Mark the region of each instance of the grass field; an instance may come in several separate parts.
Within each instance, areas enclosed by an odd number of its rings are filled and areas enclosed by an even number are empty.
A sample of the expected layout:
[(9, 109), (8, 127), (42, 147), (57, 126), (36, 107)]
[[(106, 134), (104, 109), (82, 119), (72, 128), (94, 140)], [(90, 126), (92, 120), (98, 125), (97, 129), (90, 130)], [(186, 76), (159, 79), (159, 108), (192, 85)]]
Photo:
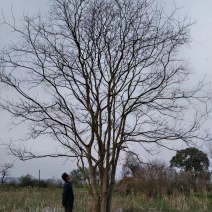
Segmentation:
[[(142, 194), (133, 195), (133, 194), (128, 195), (124, 195), (114, 194), (113, 200), (112, 211), (113, 212), (119, 211), (124, 212), (141, 212), (145, 211), (152, 212), (190, 212), (188, 211), (197, 212), (201, 212), (203, 211), (208, 212), (212, 212), (212, 194), (196, 194), (190, 196), (180, 195), (176, 195), (160, 197), (150, 198)], [(31, 188), (0, 188), (0, 212), (62, 212), (63, 210), (61, 207), (61, 196), (62, 188), (43, 189)], [(91, 199), (85, 189), (74, 189), (75, 195), (74, 212), (85, 212), (90, 211), (91, 203)]]

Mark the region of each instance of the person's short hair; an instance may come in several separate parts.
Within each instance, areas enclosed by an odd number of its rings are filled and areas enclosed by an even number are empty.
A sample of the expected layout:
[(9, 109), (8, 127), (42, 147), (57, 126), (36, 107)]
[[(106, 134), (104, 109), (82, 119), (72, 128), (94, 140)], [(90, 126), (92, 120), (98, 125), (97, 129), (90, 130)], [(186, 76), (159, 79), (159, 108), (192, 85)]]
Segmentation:
[(67, 178), (68, 174), (67, 173), (63, 173), (62, 176), (61, 176), (64, 181), (67, 181)]

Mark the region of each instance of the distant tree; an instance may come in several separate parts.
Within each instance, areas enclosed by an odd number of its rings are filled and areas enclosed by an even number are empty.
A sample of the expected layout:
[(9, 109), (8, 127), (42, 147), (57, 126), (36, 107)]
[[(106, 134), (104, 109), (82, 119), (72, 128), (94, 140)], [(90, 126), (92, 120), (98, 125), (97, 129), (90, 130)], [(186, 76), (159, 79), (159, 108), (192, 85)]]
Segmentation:
[(173, 167), (179, 168), (184, 171), (191, 171), (194, 175), (194, 180), (196, 180), (197, 176), (204, 173), (209, 173), (209, 167), (210, 163), (207, 154), (195, 148), (187, 148), (179, 151), (177, 151), (176, 156), (172, 157), (172, 158), (170, 162), (170, 166)]
[(71, 171), (71, 175), (72, 181), (74, 187), (83, 187), (83, 186), (85, 183), (84, 177), (80, 169), (73, 169), (75, 170)]
[[(88, 168), (84, 168), (84, 170), (82, 170), (79, 168), (77, 169), (75, 169), (70, 173), (72, 178), (72, 182), (75, 187), (82, 187), (89, 184), (88, 180), (90, 177), (90, 172)], [(99, 172), (98, 170), (96, 173), (96, 185), (99, 185), (100, 181), (100, 177)], [(84, 176), (89, 176), (87, 177)]]
[(129, 175), (133, 176), (137, 175), (136, 174), (139, 170), (140, 165), (138, 164), (140, 163), (138, 158), (132, 153), (130, 152), (126, 154), (125, 162), (122, 167), (122, 171), (123, 177), (125, 176), (129, 176)]
[(5, 183), (4, 182), (5, 177), (9, 176), (10, 174), (10, 170), (15, 166), (11, 163), (6, 163), (0, 166), (0, 172), (2, 177), (1, 178), (1, 184)]
[(35, 186), (37, 182), (36, 181), (30, 174), (26, 174), (28, 175), (22, 176), (20, 177), (19, 181), (19, 185), (22, 187), (30, 186), (33, 187)]
[[(125, 169), (130, 171), (125, 176), (123, 172), (123, 178), (117, 183), (116, 187), (116, 191), (121, 192), (127, 193), (132, 192), (141, 192), (145, 195), (150, 196), (158, 194), (165, 195), (163, 194), (171, 193), (174, 189), (173, 185), (176, 181), (177, 174), (175, 169), (168, 167), (164, 162), (156, 160), (148, 161), (148, 163), (139, 162), (139, 159), (137, 159), (135, 165), (139, 164), (137, 165), (139, 166), (132, 166), (135, 171), (135, 174), (133, 175), (130, 169), (126, 165)], [(133, 158), (136, 159), (135, 155)], [(128, 156), (127, 154), (127, 158), (129, 158)], [(128, 174), (130, 173), (131, 175)]]

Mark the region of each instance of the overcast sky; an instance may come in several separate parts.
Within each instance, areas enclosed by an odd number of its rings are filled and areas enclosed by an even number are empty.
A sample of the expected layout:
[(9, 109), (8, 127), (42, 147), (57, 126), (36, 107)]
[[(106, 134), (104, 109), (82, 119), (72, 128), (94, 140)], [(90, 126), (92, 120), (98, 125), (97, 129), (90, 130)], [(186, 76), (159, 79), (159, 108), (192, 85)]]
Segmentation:
[[(186, 56), (187, 59), (195, 70), (196, 74), (194, 80), (198, 79), (206, 74), (207, 74), (207, 80), (212, 81), (212, 14), (211, 10), (212, 6), (212, 0), (164, 0), (163, 4), (166, 9), (173, 8), (174, 2), (177, 7), (182, 7), (178, 15), (184, 17), (186, 14), (191, 20), (196, 22), (191, 28), (191, 34), (192, 42), (189, 47), (183, 49), (182, 55)], [(65, 163), (65, 161), (60, 159), (42, 159), (23, 162), (18, 160), (13, 157), (6, 156), (4, 146), (0, 146), (0, 164), (9, 163), (14, 161), (14, 168), (11, 175), (15, 177), (19, 177), (23, 175), (30, 174), (35, 177), (38, 177), (38, 171), (41, 170), (41, 178), (53, 178), (51, 177), (59, 178), (64, 171), (68, 172), (75, 168), (75, 164), (74, 161), (69, 161)], [(6, 20), (13, 21), (11, 9), (16, 20), (16, 25), (21, 25), (20, 19), (23, 13), (31, 15), (35, 14), (39, 11), (46, 13), (49, 7), (49, 0), (0, 0), (0, 24), (3, 20), (3, 14)], [(23, 126), (10, 131), (10, 115), (2, 110), (0, 113), (0, 139), (5, 142), (7, 142), (25, 133), (25, 130)], [(16, 39), (11, 34), (7, 27), (0, 25), (0, 50), (12, 40)], [(173, 152), (162, 151), (158, 157), (159, 159), (169, 161), (175, 153)], [(48, 145), (42, 144), (39, 148), (48, 148)], [(0, 94), (1, 96), (2, 91), (1, 89)]]

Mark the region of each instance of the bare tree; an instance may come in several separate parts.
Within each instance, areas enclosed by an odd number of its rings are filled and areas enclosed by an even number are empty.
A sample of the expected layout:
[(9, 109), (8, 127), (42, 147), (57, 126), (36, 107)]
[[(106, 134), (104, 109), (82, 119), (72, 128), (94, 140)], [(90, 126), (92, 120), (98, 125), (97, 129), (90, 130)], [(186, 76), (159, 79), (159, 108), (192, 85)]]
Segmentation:
[(130, 176), (128, 175), (135, 177), (137, 173), (138, 172), (140, 171), (140, 167), (142, 163), (137, 156), (137, 155), (131, 152), (127, 152), (126, 156), (125, 161), (122, 167), (122, 171), (123, 177)]
[(1, 184), (5, 183), (4, 182), (5, 177), (9, 176), (10, 174), (10, 170), (15, 166), (11, 163), (6, 163), (0, 166), (0, 172), (2, 176), (1, 179)]
[[(163, 146), (163, 141), (182, 141), (189, 143), (194, 139), (203, 139), (207, 136), (200, 128), (208, 111), (202, 112), (198, 109), (198, 104), (207, 104), (209, 97), (203, 80), (194, 87), (189, 88), (189, 77), (192, 72), (187, 65), (178, 55), (179, 49), (190, 41), (189, 29), (191, 25), (186, 19), (178, 20), (176, 16), (177, 8), (168, 16), (155, 1), (149, 0), (54, 0), (48, 17), (43, 17), (39, 15), (35, 17), (24, 17), (24, 27), (19, 29), (14, 25), (7, 23), (21, 38), (20, 42), (13, 44), (1, 53), (1, 72), (0, 79), (1, 83), (10, 87), (18, 94), (14, 100), (7, 98), (1, 99), (1, 106), (12, 114), (19, 122), (15, 124), (26, 123), (29, 128), (29, 139), (35, 139), (42, 136), (49, 136), (64, 148), (64, 151), (43, 154), (39, 154), (25, 148), (10, 145), (11, 152), (22, 160), (46, 157), (76, 157), (78, 165), (90, 184), (89, 190), (93, 198), (92, 211), (111, 211), (111, 204), (115, 181), (116, 168), (121, 152), (128, 150), (129, 144), (139, 144), (144, 148), (151, 143)], [(100, 190), (96, 183), (97, 169), (100, 174)], [(84, 171), (87, 166), (89, 167), (89, 175)], [(189, 120), (185, 115), (189, 110)]]

